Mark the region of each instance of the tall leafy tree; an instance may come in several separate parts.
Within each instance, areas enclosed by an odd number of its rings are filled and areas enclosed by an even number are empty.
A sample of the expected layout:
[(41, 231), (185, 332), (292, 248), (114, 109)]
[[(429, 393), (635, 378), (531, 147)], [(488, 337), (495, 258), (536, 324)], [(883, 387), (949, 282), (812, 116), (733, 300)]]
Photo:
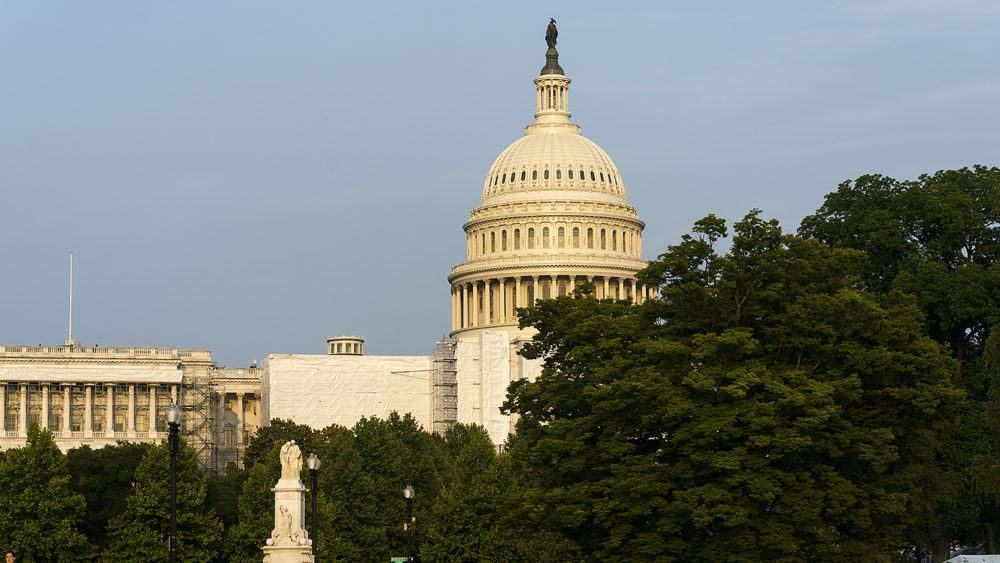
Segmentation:
[(949, 347), (956, 361), (956, 381), (966, 392), (969, 400), (959, 411), (960, 423), (939, 450), (933, 499), (927, 506), (925, 522), (914, 530), (915, 541), (932, 547), (934, 561), (945, 560), (953, 544), (977, 544), (986, 539), (992, 552), (999, 548), (994, 530), (998, 522), (996, 453), (1000, 452), (1000, 425), (987, 414), (997, 411), (998, 379), (990, 371), (987, 345), (1000, 319), (1000, 169), (978, 166), (923, 175), (914, 181), (900, 181), (872, 174), (841, 184), (837, 191), (827, 195), (822, 208), (803, 220), (799, 233), (819, 240), (832, 247), (864, 250), (866, 258), (862, 275), (868, 287), (884, 296), (896, 291), (912, 294), (926, 317), (926, 330), (933, 338)]
[(21, 561), (90, 561), (94, 554), (93, 546), (87, 542), (86, 536), (79, 531), (86, 509), (84, 497), (72, 490), (66, 458), (58, 449), (49, 431), (40, 429), (34, 422), (28, 430), (26, 447), (8, 450), (0, 465), (0, 538), (9, 543), (3, 549), (13, 549)]
[[(126, 509), (113, 518), (109, 524), (111, 541), (103, 556), (105, 561), (158, 561), (166, 558), (168, 551), (169, 527), (170, 455), (168, 446), (165, 442), (150, 448), (135, 471), (135, 488), (128, 498)], [(179, 560), (193, 562), (211, 561), (219, 552), (222, 533), (222, 524), (206, 505), (206, 482), (193, 450), (181, 440), (177, 460), (177, 527)]]
[(67, 454), (68, 467), (71, 478), (70, 485), (75, 492), (82, 495), (86, 501), (86, 514), (80, 527), (90, 542), (101, 548), (105, 548), (108, 542), (106, 532), (107, 525), (113, 517), (125, 509), (127, 498), (135, 483), (134, 473), (139, 463), (151, 446), (150, 444), (120, 442), (115, 445), (108, 445), (96, 450), (86, 446), (69, 450)]
[(906, 546), (904, 528), (919, 505), (928, 463), (961, 395), (952, 385), (953, 362), (924, 332), (921, 315), (912, 300), (898, 295), (882, 303), (858, 287), (860, 254), (782, 233), (776, 221), (763, 221), (756, 210), (736, 224), (730, 252), (720, 256), (714, 247), (728, 232), (723, 220), (710, 216), (639, 275), (644, 283), (662, 285), (662, 298), (636, 306), (626, 302), (594, 299), (588, 289), (520, 311), (522, 324), (540, 331), (522, 354), (546, 360), (538, 380), (512, 383), (506, 410), (521, 415), (510, 452), (525, 471), (524, 515), (534, 524), (569, 536), (588, 558), (607, 561), (688, 560), (693, 557), (727, 561), (888, 560)]

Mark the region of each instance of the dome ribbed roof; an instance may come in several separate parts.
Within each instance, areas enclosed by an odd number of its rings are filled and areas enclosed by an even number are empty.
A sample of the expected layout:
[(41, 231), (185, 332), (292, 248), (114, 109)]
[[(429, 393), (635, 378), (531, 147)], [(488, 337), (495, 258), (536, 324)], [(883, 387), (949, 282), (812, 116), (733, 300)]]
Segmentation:
[(549, 127), (542, 131), (529, 131), (525, 136), (511, 144), (500, 154), (491, 167), (484, 184), (483, 199), (519, 192), (557, 191), (585, 191), (615, 196), (625, 199), (626, 195), (619, 173), (610, 157), (595, 143), (578, 133), (578, 129), (574, 127)]

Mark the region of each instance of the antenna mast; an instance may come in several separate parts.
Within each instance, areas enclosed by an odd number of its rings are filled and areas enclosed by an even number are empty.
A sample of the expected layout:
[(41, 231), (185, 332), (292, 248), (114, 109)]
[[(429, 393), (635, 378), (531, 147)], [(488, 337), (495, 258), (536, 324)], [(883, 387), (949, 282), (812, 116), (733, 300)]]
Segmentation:
[(70, 272), (69, 279), (70, 283), (69, 300), (69, 331), (68, 338), (65, 343), (65, 345), (71, 347), (75, 345), (72, 336), (72, 319), (73, 297), (73, 254), (71, 250), (70, 255)]

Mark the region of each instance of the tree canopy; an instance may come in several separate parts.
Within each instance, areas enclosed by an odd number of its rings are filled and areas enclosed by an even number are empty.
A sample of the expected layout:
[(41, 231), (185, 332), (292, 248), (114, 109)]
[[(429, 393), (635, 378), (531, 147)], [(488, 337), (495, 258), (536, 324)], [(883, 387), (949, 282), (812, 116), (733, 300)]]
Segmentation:
[(861, 254), (783, 233), (775, 220), (764, 221), (756, 210), (735, 224), (730, 251), (721, 256), (714, 247), (727, 233), (725, 221), (710, 215), (639, 275), (643, 283), (663, 286), (661, 298), (635, 307), (627, 302), (594, 299), (590, 288), (519, 311), (522, 324), (540, 332), (521, 354), (546, 361), (538, 381), (512, 383), (506, 411), (520, 415), (510, 452), (525, 470), (524, 511), (535, 524), (566, 535), (597, 560), (680, 560), (693, 557), (732, 561), (885, 560), (906, 546), (905, 525), (922, 500), (921, 484), (940, 437), (963, 394), (950, 383), (954, 365), (943, 349), (924, 334), (921, 314), (913, 300), (899, 294), (882, 303), (859, 286)]

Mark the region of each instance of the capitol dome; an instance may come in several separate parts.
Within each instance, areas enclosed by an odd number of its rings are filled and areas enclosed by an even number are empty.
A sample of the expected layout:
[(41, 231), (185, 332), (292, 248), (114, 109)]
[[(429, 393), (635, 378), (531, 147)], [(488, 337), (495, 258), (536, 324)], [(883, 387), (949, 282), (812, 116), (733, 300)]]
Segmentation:
[(464, 226), (467, 242), (467, 261), (453, 268), (448, 278), (452, 288), (452, 336), (471, 336), (485, 329), (508, 331), (514, 339), (529, 336), (518, 329), (515, 308), (532, 306), (536, 300), (566, 295), (583, 282), (593, 283), (596, 297), (641, 300), (655, 293), (635, 280), (635, 273), (647, 264), (642, 258), (641, 235), (644, 224), (627, 200), (621, 174), (605, 151), (581, 134), (579, 126), (571, 122), (568, 101), (569, 78), (562, 72), (553, 40), (546, 54), (546, 64), (534, 82), (536, 94), (535, 121), (526, 127), (523, 135), (500, 153), (487, 173), (480, 202)]

